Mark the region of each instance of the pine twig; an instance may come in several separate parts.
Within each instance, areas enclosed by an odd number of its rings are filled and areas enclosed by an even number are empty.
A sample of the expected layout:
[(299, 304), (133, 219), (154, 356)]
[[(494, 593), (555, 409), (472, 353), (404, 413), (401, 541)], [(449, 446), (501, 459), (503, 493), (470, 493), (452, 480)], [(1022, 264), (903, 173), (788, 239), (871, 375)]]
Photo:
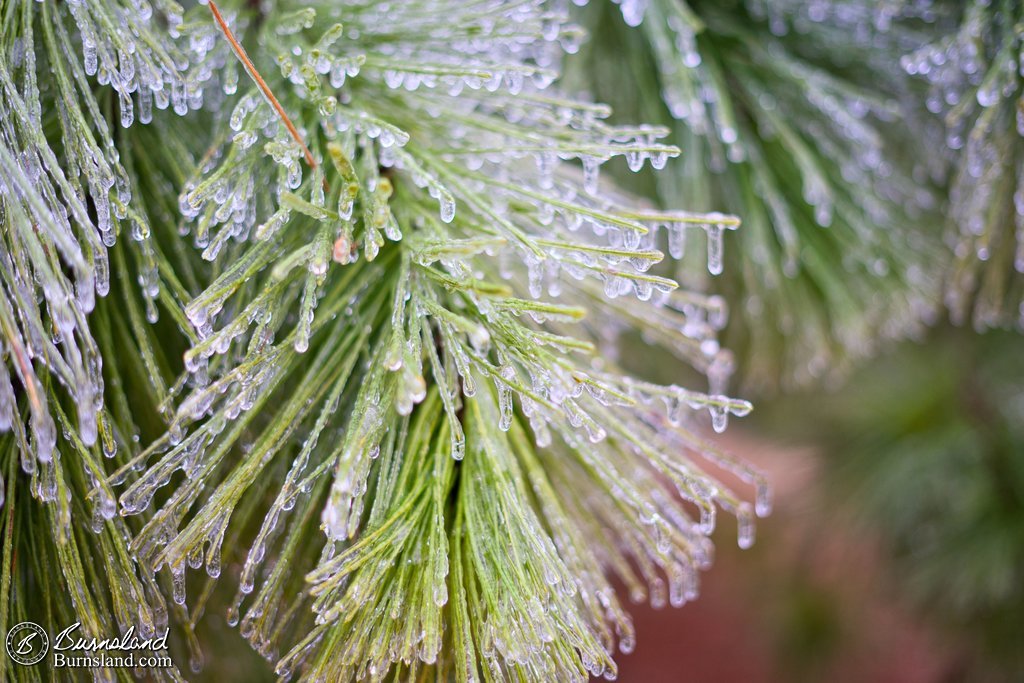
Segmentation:
[(209, 0), (209, 6), (216, 22), (228, 41), (233, 51), (251, 78), (274, 109), (295, 141), (299, 144), (303, 151), (306, 160), (311, 169), (316, 169), (318, 164), (293, 123), (275, 96), (250, 59), (242, 46), (234, 36), (220, 12), (215, 0)]

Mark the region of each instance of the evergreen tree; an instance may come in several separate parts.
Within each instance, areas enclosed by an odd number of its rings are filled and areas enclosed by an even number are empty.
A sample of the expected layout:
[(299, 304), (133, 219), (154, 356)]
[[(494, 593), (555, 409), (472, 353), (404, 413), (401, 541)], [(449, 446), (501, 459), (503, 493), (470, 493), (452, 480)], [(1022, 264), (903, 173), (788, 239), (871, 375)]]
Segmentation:
[[(1022, 471), (1020, 337), (1003, 333), (978, 338), (935, 321), (948, 317), (958, 327), (1022, 329), (1024, 191), (1021, 184), (1022, 98), (1021, 5), (1011, 2), (749, 0), (734, 2), (622, 1), (617, 11), (610, 3), (591, 4), (586, 23), (596, 36), (574, 72), (576, 85), (593, 88), (621, 111), (667, 122), (689, 159), (640, 187), (666, 205), (714, 203), (745, 218), (720, 286), (745, 324), (725, 337), (748, 352), (739, 365), (748, 382), (765, 388), (802, 382), (881, 349), (878, 339), (910, 335), (928, 340), (859, 368), (837, 396), (803, 393), (779, 403), (766, 422), (817, 441), (828, 458), (828, 493), (880, 539), (896, 585), (911, 606), (956, 637), (958, 675), (971, 680), (1014, 680), (1023, 671), (1016, 630), (1024, 606), (1020, 596)], [(613, 58), (602, 47), (616, 43), (628, 46)], [(857, 236), (850, 245), (841, 236), (849, 229)]]
[[(1020, 189), (1021, 99), (1019, 2), (921, 0), (820, 2), (816, 0), (731, 0), (727, 2), (624, 0), (618, 3), (592, 3), (583, 17), (594, 38), (570, 71), (575, 87), (592, 90), (619, 113), (665, 123), (685, 153), (680, 161), (638, 187), (666, 206), (730, 210), (745, 220), (724, 278), (715, 285), (736, 312), (725, 340), (741, 352), (744, 382), (761, 390), (842, 378), (856, 362), (877, 352), (886, 340), (921, 336), (943, 315), (978, 328), (1023, 326), (1024, 194)], [(625, 46), (617, 53), (604, 48), (611, 43)], [(681, 256), (684, 245), (677, 241), (672, 252)]]

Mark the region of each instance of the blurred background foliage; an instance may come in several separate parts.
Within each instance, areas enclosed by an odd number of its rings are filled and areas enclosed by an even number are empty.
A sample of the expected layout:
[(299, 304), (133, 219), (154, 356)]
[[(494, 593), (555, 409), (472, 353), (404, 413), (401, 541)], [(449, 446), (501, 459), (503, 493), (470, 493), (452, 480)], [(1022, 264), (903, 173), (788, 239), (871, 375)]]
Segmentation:
[[(1024, 669), (1019, 633), (1024, 604), (1024, 367), (1020, 337), (1010, 332), (976, 333), (942, 324), (932, 331), (926, 342), (907, 342), (860, 368), (838, 392), (804, 391), (765, 404), (751, 427), (758, 438), (785, 445), (810, 444), (815, 454), (815, 485), (791, 491), (793, 498), (773, 525), (793, 524), (804, 531), (767, 530), (762, 538), (795, 533), (804, 551), (837, 556), (835, 571), (824, 579), (798, 552), (775, 562), (791, 578), (782, 609), (774, 614), (788, 647), (780, 652), (797, 671), (856, 650), (856, 640), (878, 630), (893, 632), (892, 640), (877, 650), (895, 658), (879, 675), (897, 681), (915, 657), (929, 660), (907, 680), (1019, 681)], [(877, 606), (882, 616), (856, 616), (859, 610), (841, 607), (851, 600)], [(786, 456), (766, 464), (785, 478)], [(821, 640), (832, 643), (831, 654), (822, 655)], [(895, 615), (904, 620), (899, 626), (886, 625)], [(821, 550), (837, 543), (842, 547), (834, 551)], [(854, 656), (854, 669), (865, 664)], [(912, 645), (897, 644), (910, 637)]]
[(971, 645), (965, 666), (994, 674), (1004, 665), (1018, 676), (1024, 674), (1020, 629), (1024, 612), (1024, 392), (1024, 358), (1019, 337), (1002, 332), (976, 336), (962, 329), (937, 331), (926, 345), (907, 345), (862, 371), (839, 393), (816, 401), (809, 434), (822, 444), (828, 459), (829, 486), (855, 505), (855, 518), (878, 537), (906, 599)]

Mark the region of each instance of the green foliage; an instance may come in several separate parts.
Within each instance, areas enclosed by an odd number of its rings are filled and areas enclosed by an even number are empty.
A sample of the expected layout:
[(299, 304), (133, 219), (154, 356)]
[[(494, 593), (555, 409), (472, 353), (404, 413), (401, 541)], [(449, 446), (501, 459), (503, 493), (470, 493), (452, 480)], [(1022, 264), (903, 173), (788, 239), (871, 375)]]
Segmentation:
[[(185, 611), (168, 609), (158, 577), (132, 559), (128, 543), (141, 524), (117, 517), (116, 484), (107, 478), (165, 428), (176, 361), (187, 345), (180, 331), (186, 295), (177, 278), (192, 279), (190, 257), (173, 238), (173, 199), (166, 192), (177, 167), (175, 139), (183, 136), (175, 121), (154, 122), (149, 129), (114, 130), (110, 122), (132, 123), (125, 73), (169, 74), (181, 57), (165, 30), (139, 18), (137, 8), (115, 4), (0, 2), (0, 85), (4, 115), (0, 117), (0, 222), (4, 249), (0, 249), (0, 355), (7, 370), (0, 377), (0, 432), (0, 461), (3, 471), (5, 568), (0, 625), (35, 619), (52, 629), (81, 621), (86, 636), (112, 635), (131, 627), (148, 638), (175, 621), (180, 627), (179, 645), (197, 648)], [(124, 36), (84, 29), (123, 23), (139, 43), (137, 50), (126, 51)], [(54, 677), (69, 673), (19, 668), (8, 675)], [(92, 75), (124, 95), (119, 99), (96, 87)], [(169, 82), (157, 107), (170, 106), (169, 92), (183, 86)], [(129, 673), (96, 669), (95, 678), (127, 677)], [(148, 122), (152, 100), (139, 106), (139, 118)], [(178, 678), (176, 669), (151, 672), (155, 678)], [(167, 22), (173, 18), (169, 4), (159, 16)], [(120, 55), (120, 71), (108, 67)], [(175, 652), (187, 660), (184, 647)]]
[[(855, 359), (877, 352), (885, 339), (919, 335), (945, 309), (955, 324), (972, 323), (975, 328), (1022, 327), (1024, 205), (1020, 166), (1022, 133), (1021, 5), (1015, 2), (813, 2), (785, 0), (726, 2), (622, 1), (619, 13), (610, 3), (593, 3), (584, 16), (594, 38), (575, 64), (574, 82), (612, 104), (617, 112), (666, 123), (684, 155), (663, 174), (633, 186), (666, 205), (735, 211), (745, 220), (721, 282), (713, 283), (737, 312), (726, 338), (745, 354), (739, 364), (747, 381), (764, 387), (842, 374)], [(1020, 671), (1015, 629), (1024, 605), (1020, 598), (1021, 497), (1020, 370), (1013, 336), (977, 341), (945, 331), (937, 347), (908, 350), (857, 377), (841, 396), (827, 401), (829, 419), (811, 411), (847, 499), (881, 536), (908, 596), (973, 642), (972, 672), (981, 676)], [(805, 404), (823, 400), (804, 396), (782, 405), (806, 417)]]

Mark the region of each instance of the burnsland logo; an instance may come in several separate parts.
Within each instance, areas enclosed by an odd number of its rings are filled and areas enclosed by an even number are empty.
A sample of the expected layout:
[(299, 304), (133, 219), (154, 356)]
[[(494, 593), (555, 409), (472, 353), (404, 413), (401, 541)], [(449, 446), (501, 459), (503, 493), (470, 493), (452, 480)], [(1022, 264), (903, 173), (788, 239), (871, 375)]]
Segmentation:
[(22, 622), (10, 629), (6, 638), (5, 643), (8, 654), (12, 660), (19, 664), (28, 666), (36, 664), (44, 658), (49, 648), (49, 640), (45, 631), (38, 625), (32, 622)]
[[(52, 644), (54, 668), (79, 667), (104, 668), (164, 668), (173, 666), (171, 658), (166, 655), (168, 630), (158, 637), (140, 638), (131, 626), (123, 635), (107, 638), (83, 637), (79, 631), (81, 624), (77, 622), (57, 634)], [(39, 663), (51, 649), (50, 642), (45, 629), (32, 622), (23, 622), (16, 625), (8, 632), (5, 643), (8, 655), (16, 663), (27, 666)]]

